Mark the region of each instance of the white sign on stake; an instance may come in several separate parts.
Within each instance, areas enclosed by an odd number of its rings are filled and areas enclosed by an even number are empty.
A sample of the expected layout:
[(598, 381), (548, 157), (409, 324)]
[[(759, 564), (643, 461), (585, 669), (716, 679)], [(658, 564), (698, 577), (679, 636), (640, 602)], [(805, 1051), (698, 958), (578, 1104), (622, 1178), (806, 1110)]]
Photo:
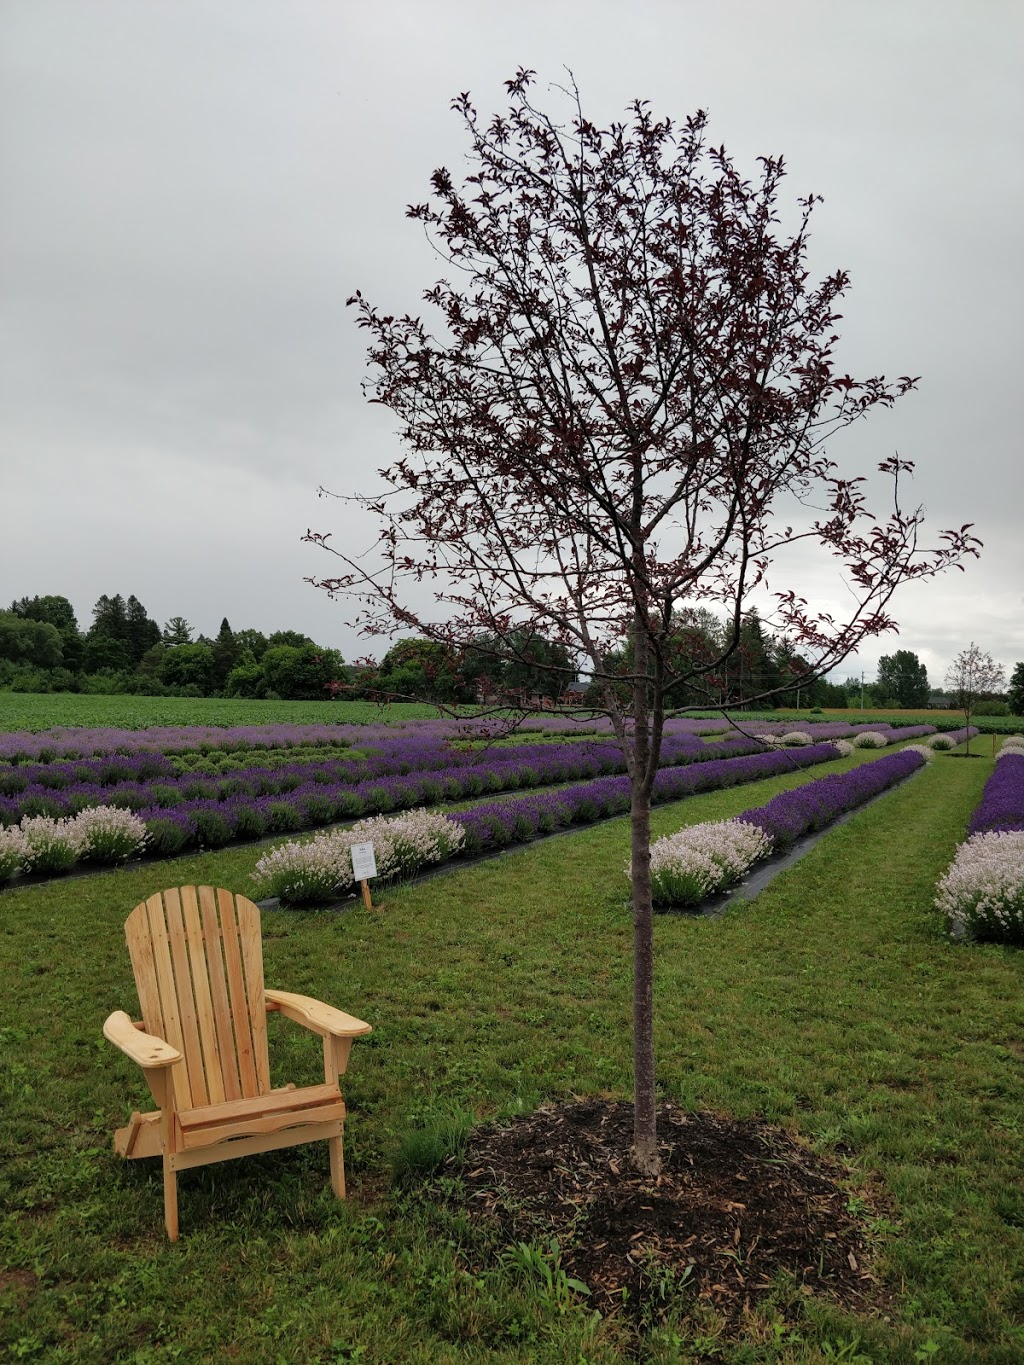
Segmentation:
[(370, 878), (374, 878), (378, 875), (373, 845), (371, 842), (352, 844), (350, 849), (354, 880), (363, 881)]

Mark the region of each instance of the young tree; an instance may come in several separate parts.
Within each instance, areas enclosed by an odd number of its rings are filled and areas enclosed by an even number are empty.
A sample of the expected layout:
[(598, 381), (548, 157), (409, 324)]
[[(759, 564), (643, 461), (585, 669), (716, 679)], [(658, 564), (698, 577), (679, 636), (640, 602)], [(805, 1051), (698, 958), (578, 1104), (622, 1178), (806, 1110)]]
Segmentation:
[(895, 699), (902, 708), (917, 708), (927, 706), (930, 696), (930, 689), (926, 666), (921, 663), (916, 653), (908, 650), (897, 650), (894, 654), (882, 656), (879, 662), (877, 684), (887, 697)]
[[(417, 316), (379, 311), (359, 294), (353, 298), (377, 374), (369, 392), (397, 416), (406, 453), (382, 473), (385, 492), (354, 499), (380, 526), (376, 558), (333, 548), (326, 533), (306, 533), (343, 561), (340, 574), (313, 582), (361, 600), (360, 627), (370, 635), (407, 628), (459, 651), (485, 634), (499, 663), (517, 660), (517, 641), (538, 634), (565, 647), (572, 662), (549, 670), (563, 684), (587, 672), (625, 755), (630, 779), (634, 969), (634, 1161), (643, 1173), (656, 1174), (650, 811), (666, 718), (683, 698), (717, 702), (750, 605), (775, 603), (763, 623), (798, 646), (820, 677), (869, 637), (894, 627), (889, 602), (901, 581), (931, 576), (977, 550), (968, 527), (942, 533), (937, 549), (921, 548), (921, 514), (900, 504), (876, 521), (860, 475), (843, 475), (824, 451), (827, 437), (914, 387), (914, 380), (854, 379), (835, 368), (836, 307), (848, 281), (841, 270), (814, 286), (806, 266), (808, 223), (816, 197), (800, 199), (791, 236), (780, 230), (782, 159), (764, 158), (755, 181), (743, 177), (722, 148), (707, 147), (703, 112), (677, 126), (637, 101), (627, 122), (602, 129), (585, 117), (572, 91), (568, 126), (560, 125), (531, 102), (533, 73), (521, 70), (507, 85), (512, 107), (487, 123), (463, 94), (453, 103), (471, 139), (470, 172), (461, 188), (445, 168), (433, 173), (433, 202), (409, 208), (451, 269), (424, 297), (440, 318), (436, 334)], [(806, 560), (808, 544), (831, 556), (853, 595), (846, 621), (815, 611), (776, 563), (795, 547)], [(723, 639), (710, 660), (676, 650), (676, 613), (697, 605), (724, 613)], [(911, 466), (894, 456), (878, 466), (897, 486)], [(766, 700), (752, 691), (736, 702)]]
[[(984, 652), (972, 641), (967, 649), (960, 652), (952, 662), (946, 674), (946, 685), (952, 695), (953, 705), (964, 713), (965, 726), (969, 728), (979, 700), (986, 694), (1000, 690), (1005, 680), (1004, 668), (988, 654)], [(968, 736), (966, 753), (970, 754), (970, 736)]]

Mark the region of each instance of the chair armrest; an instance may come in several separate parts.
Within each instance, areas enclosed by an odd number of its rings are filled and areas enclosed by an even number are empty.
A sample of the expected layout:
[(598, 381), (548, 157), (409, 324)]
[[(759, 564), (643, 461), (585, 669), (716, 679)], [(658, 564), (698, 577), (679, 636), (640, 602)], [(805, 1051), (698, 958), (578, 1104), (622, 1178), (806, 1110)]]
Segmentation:
[(293, 1021), (323, 1036), (350, 1038), (367, 1035), (372, 1031), (372, 1026), (350, 1015), (310, 997), (277, 990), (265, 990), (266, 1009), (270, 1012), (279, 1012)]
[(103, 1027), (104, 1036), (130, 1058), (144, 1069), (165, 1068), (182, 1060), (182, 1053), (161, 1039), (138, 1030), (124, 1011), (115, 1011), (107, 1019)]

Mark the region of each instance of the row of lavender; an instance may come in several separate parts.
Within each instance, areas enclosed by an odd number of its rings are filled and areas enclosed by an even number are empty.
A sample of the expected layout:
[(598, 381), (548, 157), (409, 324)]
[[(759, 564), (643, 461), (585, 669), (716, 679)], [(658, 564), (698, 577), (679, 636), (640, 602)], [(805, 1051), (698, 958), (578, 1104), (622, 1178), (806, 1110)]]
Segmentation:
[[(294, 904), (334, 899), (353, 885), (349, 848), (353, 842), (387, 840), (386, 875), (410, 875), (429, 863), (443, 861), (457, 852), (471, 854), (524, 842), (543, 835), (627, 812), (630, 806), (630, 784), (627, 777), (606, 777), (557, 791), (498, 802), (486, 802), (446, 816), (419, 810), (391, 820), (366, 821), (357, 827), (279, 846), (259, 860), (254, 876), (259, 897), (275, 896)], [(803, 769), (838, 758), (836, 746), (824, 742), (795, 754), (774, 751), (661, 770), (654, 781), (653, 801), (660, 803)]]
[[(271, 832), (502, 791), (555, 784), (626, 771), (619, 746), (586, 742), (492, 748), (485, 754), (404, 740), (362, 760), (343, 760), (238, 770), (225, 777), (174, 776), (158, 770), (169, 761), (162, 755), (141, 755), (47, 765), (21, 766), (0, 774), (0, 825), (15, 825), (25, 818), (43, 815), (62, 819), (90, 806), (109, 805), (138, 812), (146, 820), (171, 811), (182, 826), (194, 818), (219, 815), (230, 824), (237, 818), (231, 812), (255, 805), (268, 814)], [(707, 761), (763, 751), (762, 741), (737, 737), (707, 744), (692, 737), (667, 738), (660, 758), (664, 766)]]
[(975, 939), (1024, 944), (1024, 736), (1011, 736), (1004, 743), (969, 824), (969, 837), (959, 847), (953, 861), (938, 885), (936, 904), (948, 917), (952, 928), (959, 928)]
[[(191, 846), (218, 848), (230, 841), (303, 828), (312, 823), (325, 823), (331, 797), (322, 808), (311, 804), (317, 797), (292, 793), (289, 800), (231, 798), (223, 802), (193, 803), (191, 809), (134, 812), (110, 807), (95, 807), (72, 817), (27, 816), (19, 825), (0, 829), (0, 880), (21, 870), (50, 875), (66, 871), (79, 859), (110, 863), (144, 851), (154, 856), (169, 856)], [(585, 822), (629, 807), (629, 780), (625, 777), (604, 777), (531, 798), (513, 798), (503, 803), (482, 803), (452, 818), (464, 825), (466, 844), (470, 850), (523, 837), (524, 829), (547, 829), (550, 817), (561, 824)], [(777, 751), (691, 761), (659, 771), (655, 784), (655, 799), (668, 800), (834, 759), (840, 755), (834, 745), (824, 744), (802, 751), (798, 757)], [(406, 783), (405, 797), (422, 796), (424, 775), (382, 780), (377, 787), (396, 803), (401, 794), (395, 784)], [(81, 844), (80, 826), (87, 818), (106, 821), (103, 849)], [(457, 778), (473, 769), (454, 770)], [(734, 753), (736, 746), (720, 746)]]
[[(438, 743), (499, 737), (507, 727), (493, 720), (467, 718), (455, 720), (426, 720), (368, 724), (271, 725), (232, 727), (193, 726), (181, 727), (152, 727), (136, 730), (59, 727), (36, 733), (0, 733), (0, 764), (45, 763), (115, 755), (217, 753), (317, 747), (378, 746), (402, 737)], [(517, 727), (519, 733), (612, 738), (611, 725), (605, 718), (578, 720), (569, 717), (541, 717), (528, 720)], [(673, 737), (721, 735), (734, 727), (726, 720), (676, 718), (666, 722), (666, 733)], [(889, 730), (889, 726), (820, 721), (803, 726), (817, 740), (849, 738), (867, 729)], [(748, 721), (736, 717), (739, 727), (749, 734), (780, 735), (793, 728), (788, 722)], [(932, 732), (935, 726), (901, 728), (900, 737), (911, 738), (910, 728), (917, 733)]]
[[(578, 740), (563, 744), (489, 746), (485, 757), (429, 733), (389, 735), (374, 752), (353, 757), (266, 763), (245, 767), (238, 763), (229, 774), (178, 773), (169, 755), (151, 752), (76, 760), (0, 766), (0, 825), (11, 825), (31, 816), (69, 817), (90, 806), (109, 805), (150, 814), (176, 808), (182, 816), (208, 814), (210, 802), (238, 805), (264, 798), (286, 798), (294, 813), (272, 810), (270, 829), (288, 829), (441, 800), (580, 779), (626, 769), (619, 746)], [(790, 732), (781, 736), (750, 737), (735, 733), (711, 744), (689, 734), (672, 734), (664, 740), (662, 766), (760, 751), (763, 745), (805, 746), (816, 742), (809, 732)], [(854, 735), (853, 744), (878, 747), (914, 736), (929, 727), (913, 727), (901, 732), (860, 731)], [(421, 784), (381, 782), (419, 772), (426, 775)], [(953, 743), (958, 737), (933, 736), (932, 742)]]
[(710, 896), (724, 891), (737, 882), (757, 862), (791, 846), (800, 837), (825, 829), (843, 814), (854, 810), (911, 775), (934, 755), (929, 747), (911, 745), (883, 758), (842, 773), (830, 774), (778, 795), (763, 806), (750, 809), (731, 820), (692, 825), (656, 841), (651, 847), (651, 871), (654, 904), (666, 907), (693, 908)]
[[(237, 752), (314, 747), (378, 746), (399, 739), (413, 739), (438, 744), (462, 740), (471, 741), (501, 737), (508, 728), (494, 721), (467, 719), (412, 720), (361, 724), (287, 724), (229, 727), (199, 726), (156, 726), (133, 730), (105, 728), (59, 727), (39, 732), (0, 733), (0, 763), (43, 763), (114, 755)], [(518, 725), (517, 733), (608, 737), (611, 732), (607, 722), (581, 722), (566, 718), (540, 718)], [(699, 736), (722, 733), (730, 727), (723, 721), (671, 721), (668, 726), (669, 734)]]

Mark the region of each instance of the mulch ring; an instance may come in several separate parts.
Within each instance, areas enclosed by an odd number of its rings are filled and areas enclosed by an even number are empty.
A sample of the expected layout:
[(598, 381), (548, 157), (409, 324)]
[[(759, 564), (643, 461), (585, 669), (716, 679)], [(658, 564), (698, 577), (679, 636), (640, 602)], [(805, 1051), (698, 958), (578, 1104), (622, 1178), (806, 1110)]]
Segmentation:
[(497, 1224), (510, 1241), (557, 1241), (563, 1270), (589, 1287), (587, 1307), (644, 1320), (660, 1315), (678, 1292), (704, 1300), (728, 1320), (737, 1319), (772, 1289), (778, 1272), (789, 1272), (804, 1294), (823, 1293), (847, 1309), (863, 1309), (881, 1301), (863, 1227), (848, 1210), (849, 1192), (840, 1183), (849, 1173), (805, 1149), (785, 1133), (759, 1122), (683, 1112), (666, 1102), (657, 1111), (663, 1174), (648, 1182), (631, 1170), (628, 1155), (632, 1139), (632, 1106), (621, 1101), (587, 1099), (543, 1108), (505, 1127), (488, 1126), (474, 1131), (464, 1154), (448, 1159), (447, 1173), (462, 1175), (468, 1211)]

